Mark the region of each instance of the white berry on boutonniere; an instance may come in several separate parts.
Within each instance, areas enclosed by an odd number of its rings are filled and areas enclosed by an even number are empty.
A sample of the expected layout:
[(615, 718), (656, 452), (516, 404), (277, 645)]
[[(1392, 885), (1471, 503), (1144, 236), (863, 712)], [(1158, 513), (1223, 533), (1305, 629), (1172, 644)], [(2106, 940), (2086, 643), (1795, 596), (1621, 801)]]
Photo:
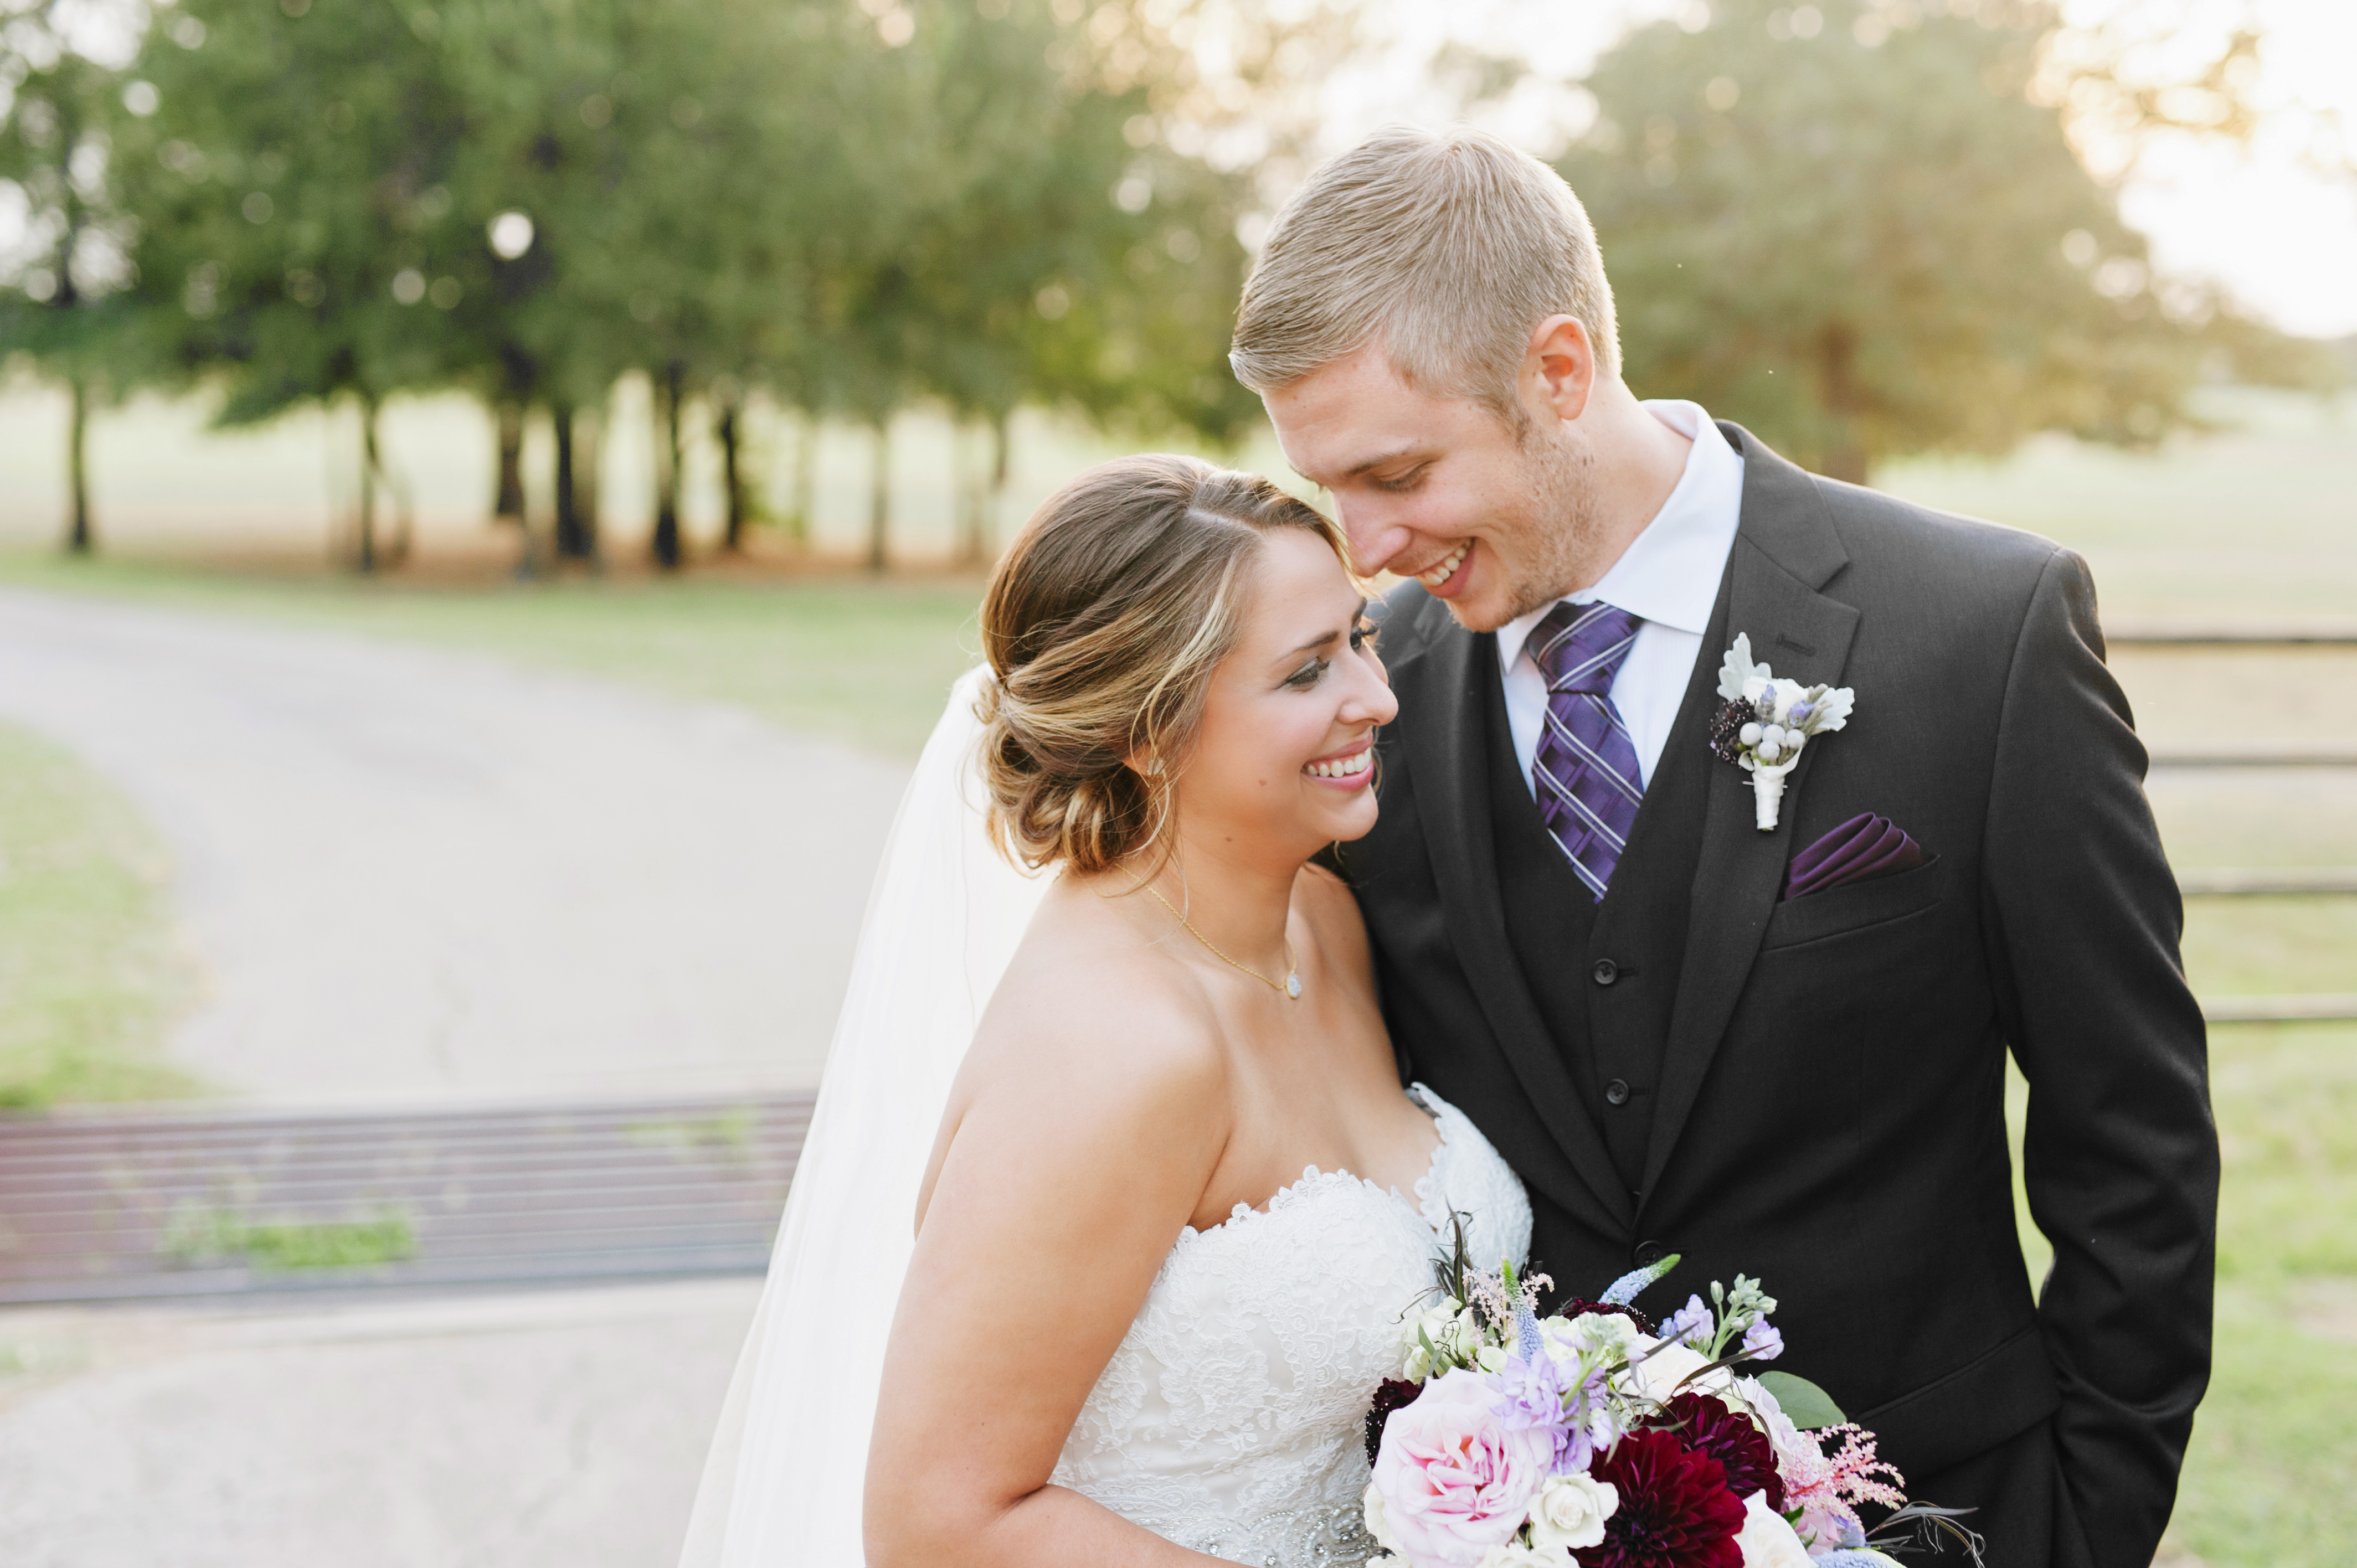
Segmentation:
[(1803, 685), (1792, 680), (1774, 677), (1768, 663), (1752, 663), (1748, 634), (1738, 634), (1722, 665), (1718, 693), (1724, 703), (1710, 732), (1711, 749), (1723, 760), (1738, 765), (1754, 777), (1757, 828), (1764, 832), (1775, 828), (1786, 781), (1810, 737), (1844, 728), (1855, 701), (1852, 689)]

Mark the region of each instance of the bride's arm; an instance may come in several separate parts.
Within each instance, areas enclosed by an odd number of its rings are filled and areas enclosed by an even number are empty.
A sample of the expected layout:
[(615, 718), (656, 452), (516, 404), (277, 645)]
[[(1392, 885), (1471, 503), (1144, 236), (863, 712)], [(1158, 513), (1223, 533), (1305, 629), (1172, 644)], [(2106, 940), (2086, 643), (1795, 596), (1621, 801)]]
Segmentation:
[(867, 1474), (865, 1522), (868, 1568), (1175, 1568), (1217, 1562), (1164, 1541), (1075, 1492), (1048, 1484), (1060, 1450), (1090, 1391), (1135, 1316), (1169, 1249), (1200, 1204), (1229, 1135), (1224, 1069), (1207, 1030), (1189, 1026), (1190, 1008), (1074, 975), (1053, 1006), (1002, 995), (977, 1042), (931, 1185), (888, 1351)]

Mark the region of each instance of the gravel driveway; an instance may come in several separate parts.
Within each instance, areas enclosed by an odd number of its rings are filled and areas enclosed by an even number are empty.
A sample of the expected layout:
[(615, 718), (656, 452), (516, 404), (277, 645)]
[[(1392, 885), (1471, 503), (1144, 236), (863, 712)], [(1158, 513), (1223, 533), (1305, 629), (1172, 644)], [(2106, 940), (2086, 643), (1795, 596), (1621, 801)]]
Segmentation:
[(163, 833), (176, 858), (175, 897), (203, 981), (202, 1001), (170, 1039), (172, 1059), (237, 1098), (307, 1103), (628, 1094), (816, 1082), (877, 856), (907, 774), (901, 766), (779, 732), (731, 708), (693, 705), (460, 653), (14, 589), (0, 589), (0, 715), (59, 741), (124, 790)]

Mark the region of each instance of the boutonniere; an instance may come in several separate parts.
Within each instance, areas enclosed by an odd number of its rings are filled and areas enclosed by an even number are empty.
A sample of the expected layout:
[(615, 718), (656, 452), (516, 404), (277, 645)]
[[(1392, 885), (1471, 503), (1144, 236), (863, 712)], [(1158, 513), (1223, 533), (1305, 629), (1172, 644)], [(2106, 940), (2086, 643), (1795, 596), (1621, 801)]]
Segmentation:
[(1810, 737), (1844, 728), (1854, 705), (1854, 690), (1816, 685), (1804, 687), (1793, 680), (1774, 677), (1768, 663), (1752, 663), (1748, 634), (1738, 634), (1722, 665), (1718, 692), (1724, 702), (1710, 732), (1711, 749), (1722, 760), (1738, 765), (1753, 775), (1758, 828), (1764, 832), (1775, 828), (1786, 780)]

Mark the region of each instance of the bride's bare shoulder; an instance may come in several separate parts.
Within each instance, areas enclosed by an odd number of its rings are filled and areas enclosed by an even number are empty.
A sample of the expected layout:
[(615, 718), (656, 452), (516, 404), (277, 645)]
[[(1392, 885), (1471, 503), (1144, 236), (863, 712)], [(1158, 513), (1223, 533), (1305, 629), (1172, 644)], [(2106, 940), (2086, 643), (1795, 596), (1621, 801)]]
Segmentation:
[(1060, 888), (1043, 905), (980, 1020), (962, 1088), (974, 1094), (1000, 1086), (1051, 1093), (1065, 1101), (1077, 1092), (1141, 1105), (1155, 1114), (1168, 1110), (1174, 1101), (1224, 1101), (1226, 1061), (1210, 998), (1185, 969), (1140, 939), (1135, 929), (1097, 906), (1095, 895)]

